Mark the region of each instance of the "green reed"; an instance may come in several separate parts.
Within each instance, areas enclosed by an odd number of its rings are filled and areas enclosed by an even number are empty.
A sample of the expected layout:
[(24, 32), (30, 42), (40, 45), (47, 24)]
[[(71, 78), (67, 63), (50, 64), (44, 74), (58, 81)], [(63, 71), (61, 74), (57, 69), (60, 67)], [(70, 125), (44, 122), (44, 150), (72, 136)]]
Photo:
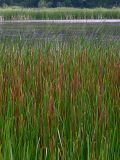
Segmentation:
[(62, 159), (97, 160), (119, 160), (120, 156), (119, 139), (119, 123), (120, 119), (119, 110), (120, 102), (119, 95), (120, 83), (119, 79), (120, 75), (120, 63), (119, 42), (106, 44), (101, 42), (100, 44), (86, 41), (82, 39), (83, 40), (59, 44), (54, 44), (47, 42), (41, 42), (41, 47), (36, 47), (35, 42), (31, 45), (25, 45), (20, 41), (5, 41), (0, 43), (0, 160), (23, 160)]
[(110, 9), (102, 8), (86, 9), (70, 8), (41, 8), (37, 9), (15, 8), (6, 8), (2, 9), (1, 7), (0, 12), (0, 16), (3, 16), (5, 20), (23, 19), (119, 19), (120, 17), (120, 9), (118, 8), (114, 8)]

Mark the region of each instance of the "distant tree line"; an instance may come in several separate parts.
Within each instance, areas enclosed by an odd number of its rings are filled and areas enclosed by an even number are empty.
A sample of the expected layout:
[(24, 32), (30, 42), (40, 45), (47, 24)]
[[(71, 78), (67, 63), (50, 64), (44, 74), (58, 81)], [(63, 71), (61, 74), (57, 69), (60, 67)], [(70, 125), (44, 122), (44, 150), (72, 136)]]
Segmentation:
[(15, 5), (27, 7), (60, 7), (64, 6), (73, 7), (79, 7), (83, 8), (86, 7), (90, 8), (95, 7), (108, 7), (119, 6), (120, 4), (120, 0), (0, 0), (0, 6), (4, 6), (7, 5), (5, 6)]

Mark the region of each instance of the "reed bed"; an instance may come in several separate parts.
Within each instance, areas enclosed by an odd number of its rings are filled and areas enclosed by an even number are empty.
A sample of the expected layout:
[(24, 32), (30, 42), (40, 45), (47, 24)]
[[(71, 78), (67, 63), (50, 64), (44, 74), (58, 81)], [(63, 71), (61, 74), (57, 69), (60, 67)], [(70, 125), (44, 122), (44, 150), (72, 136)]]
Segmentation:
[(23, 20), (34, 19), (38, 20), (45, 19), (119, 19), (120, 17), (120, 9), (118, 8), (114, 8), (110, 9), (102, 8), (86, 9), (70, 8), (45, 8), (35, 9), (17, 8), (6, 8), (2, 9), (1, 7), (0, 12), (0, 16), (1, 16), (6, 20)]
[[(0, 44), (0, 160), (42, 160), (47, 159), (54, 160), (58, 159), (95, 160), (119, 160), (120, 156), (119, 136), (120, 108), (120, 58), (119, 45), (113, 43), (105, 44), (89, 43), (83, 40), (82, 41), (64, 44), (58, 44), (42, 43), (39, 48), (33, 45), (22, 45), (22, 42), (9, 42), (6, 40)], [(76, 47), (77, 44), (80, 48)]]

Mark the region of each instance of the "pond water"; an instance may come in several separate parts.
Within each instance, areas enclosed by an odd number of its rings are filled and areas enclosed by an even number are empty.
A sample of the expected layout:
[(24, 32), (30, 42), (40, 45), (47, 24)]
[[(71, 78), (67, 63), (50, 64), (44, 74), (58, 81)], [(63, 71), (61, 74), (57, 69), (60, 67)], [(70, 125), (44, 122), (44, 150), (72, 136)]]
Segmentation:
[(7, 37), (14, 38), (19, 37), (23, 39), (31, 40), (40, 39), (46, 40), (55, 41), (56, 39), (61, 41), (70, 39), (75, 38), (85, 37), (89, 40), (94, 39), (98, 39), (98, 41), (101, 37), (103, 41), (105, 40), (109, 40), (116, 41), (120, 39), (120, 23), (91, 23), (87, 24), (87, 23), (76, 24), (72, 23), (62, 24), (44, 23), (35, 22), (23, 23), (14, 23), (10, 22), (12, 23), (0, 23), (0, 39), (6, 38)]

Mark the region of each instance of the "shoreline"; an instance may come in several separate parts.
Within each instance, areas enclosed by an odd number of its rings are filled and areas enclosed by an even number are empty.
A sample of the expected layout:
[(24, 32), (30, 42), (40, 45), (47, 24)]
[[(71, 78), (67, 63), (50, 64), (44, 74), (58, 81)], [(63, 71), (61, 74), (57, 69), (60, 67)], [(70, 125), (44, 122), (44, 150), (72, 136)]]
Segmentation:
[(5, 23), (48, 23), (63, 24), (61, 23), (66, 24), (75, 24), (80, 23), (78, 24), (82, 23), (80, 24), (85, 23), (120, 23), (120, 19), (75, 19), (67, 20), (63, 19), (65, 20), (2, 20), (1, 19), (0, 24)]

